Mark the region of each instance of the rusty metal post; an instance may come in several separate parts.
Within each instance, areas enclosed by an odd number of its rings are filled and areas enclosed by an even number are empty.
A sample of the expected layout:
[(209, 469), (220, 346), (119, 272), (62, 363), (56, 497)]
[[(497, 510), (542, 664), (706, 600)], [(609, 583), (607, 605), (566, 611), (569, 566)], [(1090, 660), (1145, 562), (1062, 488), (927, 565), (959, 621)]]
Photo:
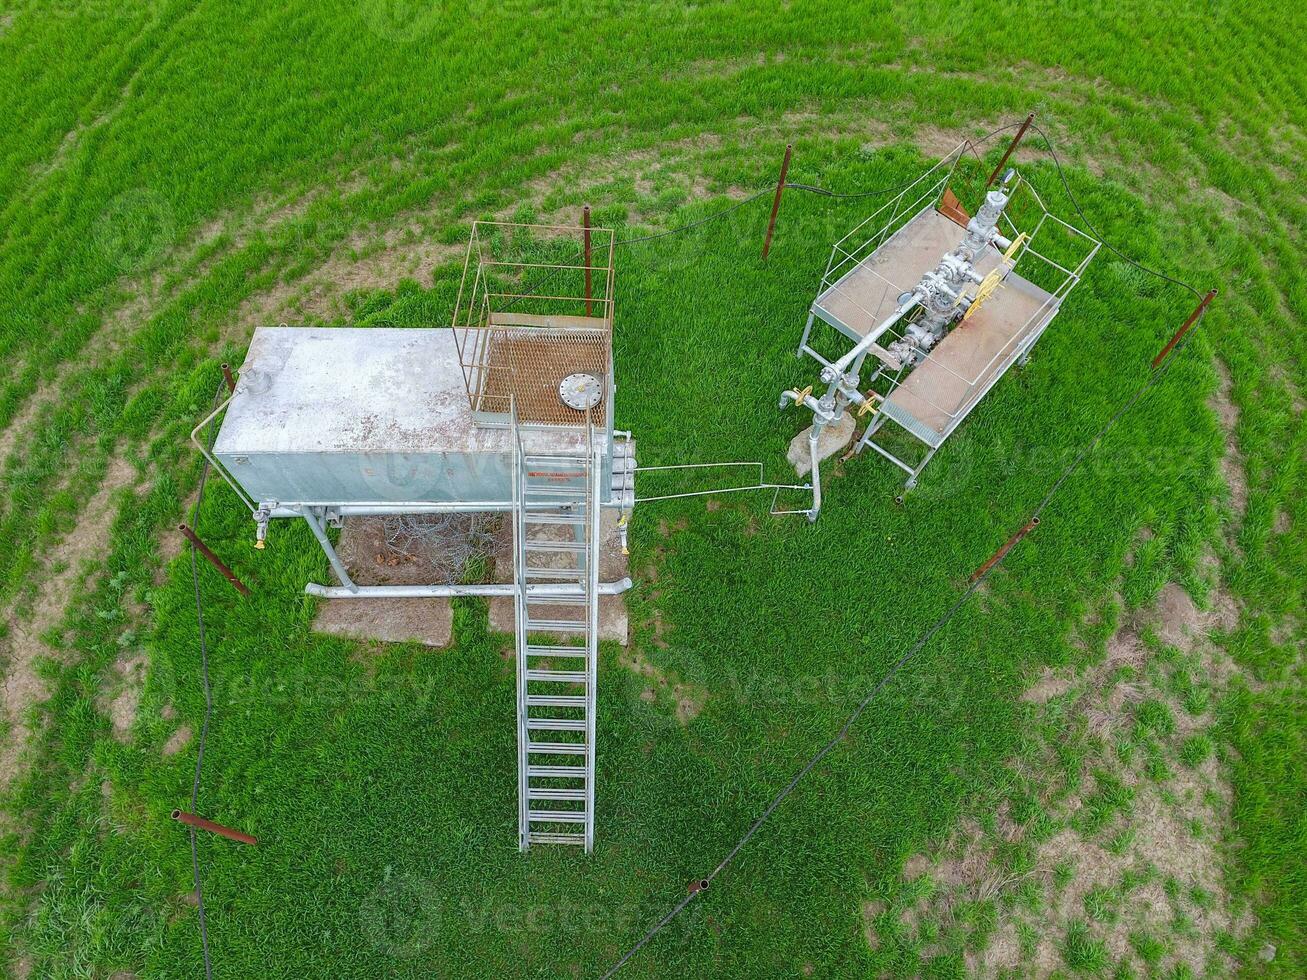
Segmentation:
[(1155, 370), (1203, 313), (1207, 307), (1217, 294), (1217, 290), (1213, 288), (1204, 296), (1198, 305), (1180, 328), (1153, 360), (1151, 366)]
[(785, 187), (792, 153), (792, 144), (787, 144), (785, 151), (767, 228), (762, 255), (763, 260), (767, 259), (772, 241), (783, 191)]
[(1018, 531), (1010, 537), (1006, 543), (987, 561), (972, 574), (969, 581), (973, 584), (984, 575), (997, 563), (1022, 539), (1040, 523), (1039, 517), (1033, 517)]
[(192, 813), (179, 809), (174, 809), (171, 814), (172, 818), (186, 825), (211, 832), (234, 841), (250, 845), (257, 845), (257, 838), (243, 832), (221, 825)]
[(592, 315), (591, 248), (591, 223), (590, 208), (587, 204), (583, 209), (584, 270), (585, 286), (585, 309), (587, 318)]
[(222, 363), (221, 368), (225, 382), (230, 394), (234, 394), (236, 389), (236, 384), (229, 363)]
[(1023, 122), (985, 184), (986, 188), (991, 187), (1006, 164), (1009, 158), (1021, 141), (1035, 117), (1035, 113), (1031, 112)]
[(236, 576), (232, 570), (206, 546), (186, 523), (178, 524), (178, 529), (205, 558), (243, 595), (248, 596), (252, 594), (250, 589)]

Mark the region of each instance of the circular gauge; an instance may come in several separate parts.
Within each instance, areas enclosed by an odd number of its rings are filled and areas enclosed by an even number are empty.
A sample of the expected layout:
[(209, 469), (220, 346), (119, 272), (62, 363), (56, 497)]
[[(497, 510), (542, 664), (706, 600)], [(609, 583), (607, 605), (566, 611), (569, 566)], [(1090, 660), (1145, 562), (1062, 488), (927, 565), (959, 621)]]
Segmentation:
[(599, 378), (589, 373), (575, 373), (568, 376), (560, 383), (559, 390), (560, 399), (567, 407), (583, 412), (594, 407), (602, 400), (602, 386)]

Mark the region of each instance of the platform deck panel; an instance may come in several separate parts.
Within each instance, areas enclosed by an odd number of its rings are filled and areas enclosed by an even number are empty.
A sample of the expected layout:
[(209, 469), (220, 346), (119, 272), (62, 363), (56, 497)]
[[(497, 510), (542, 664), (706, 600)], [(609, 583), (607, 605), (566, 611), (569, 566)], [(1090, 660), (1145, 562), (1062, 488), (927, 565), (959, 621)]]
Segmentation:
[[(855, 340), (861, 339), (897, 308), (899, 294), (914, 289), (925, 274), (936, 267), (945, 254), (959, 246), (965, 229), (929, 207), (912, 218), (869, 256), (846, 273), (817, 297), (812, 308), (821, 318)], [(989, 245), (973, 264), (982, 275), (996, 267), (1001, 256), (997, 249)]]
[(1050, 294), (1012, 272), (995, 294), (966, 321), (953, 329), (884, 401), (885, 412), (930, 445), (938, 445), (1020, 354), (1027, 341), (1045, 325), (1057, 309)]

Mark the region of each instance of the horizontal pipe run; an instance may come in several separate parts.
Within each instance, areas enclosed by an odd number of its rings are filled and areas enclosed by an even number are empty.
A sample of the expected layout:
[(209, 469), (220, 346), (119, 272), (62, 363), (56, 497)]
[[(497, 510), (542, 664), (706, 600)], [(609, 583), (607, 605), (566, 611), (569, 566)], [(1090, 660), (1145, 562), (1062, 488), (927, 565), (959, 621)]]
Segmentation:
[[(359, 586), (355, 592), (342, 587), (329, 587), (310, 582), (304, 589), (307, 594), (322, 598), (441, 598), (474, 596), (485, 597), (512, 597), (519, 587), (511, 583), (478, 584)], [(585, 592), (580, 586), (564, 585), (532, 585), (525, 588), (526, 595), (531, 599), (544, 600), (551, 598), (584, 598)], [(615, 582), (600, 583), (598, 591), (600, 595), (618, 595), (630, 589), (633, 583), (629, 577)]]
[[(394, 503), (386, 502), (344, 504), (325, 502), (297, 504), (280, 504), (270, 508), (270, 517), (276, 519), (299, 518), (313, 508), (324, 508), (341, 517), (413, 515), (456, 513), (510, 512), (515, 508), (511, 500), (488, 502), (427, 502)], [(528, 504), (524, 506), (528, 512), (557, 510), (561, 504), (550, 502), (542, 502), (538, 504)], [(617, 508), (621, 506), (620, 498), (612, 498), (601, 502), (600, 507)]]
[(915, 294), (899, 307), (882, 323), (868, 332), (852, 349), (832, 364), (829, 370), (836, 376), (843, 374), (856, 359), (876, 344), (880, 337), (900, 320), (920, 302)]
[(174, 809), (171, 814), (172, 818), (186, 825), (211, 832), (231, 840), (249, 845), (257, 845), (257, 838), (238, 830), (224, 826), (192, 813), (178, 809)]
[(781, 485), (765, 483), (755, 485), (739, 487), (732, 487), (648, 497), (639, 497), (634, 501), (638, 504), (673, 499), (770, 489), (779, 490), (783, 489), (804, 490), (812, 490), (812, 484), (796, 485)]

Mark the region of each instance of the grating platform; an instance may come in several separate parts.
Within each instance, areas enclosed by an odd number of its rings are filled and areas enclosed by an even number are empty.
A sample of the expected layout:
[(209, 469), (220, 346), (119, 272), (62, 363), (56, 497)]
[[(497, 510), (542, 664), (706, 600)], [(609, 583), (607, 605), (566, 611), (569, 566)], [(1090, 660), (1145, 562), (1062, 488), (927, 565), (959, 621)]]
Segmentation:
[[(899, 294), (914, 289), (923, 276), (937, 266), (944, 254), (958, 246), (963, 234), (961, 226), (928, 207), (910, 220), (870, 255), (821, 293), (813, 303), (812, 310), (819, 317), (854, 340), (859, 340), (896, 308)], [(990, 245), (973, 263), (982, 275), (998, 265), (1000, 253)]]
[[(607, 391), (610, 356), (611, 322), (601, 317), (526, 314), (513, 312), (490, 313), (488, 348), (479, 403), (480, 411), (492, 414), (506, 414), (514, 403), (520, 421), (538, 424), (584, 426), (587, 413), (564, 406), (559, 397), (559, 384), (572, 373), (586, 373), (601, 379), (602, 387)], [(595, 421), (602, 421), (605, 409), (597, 407)]]

